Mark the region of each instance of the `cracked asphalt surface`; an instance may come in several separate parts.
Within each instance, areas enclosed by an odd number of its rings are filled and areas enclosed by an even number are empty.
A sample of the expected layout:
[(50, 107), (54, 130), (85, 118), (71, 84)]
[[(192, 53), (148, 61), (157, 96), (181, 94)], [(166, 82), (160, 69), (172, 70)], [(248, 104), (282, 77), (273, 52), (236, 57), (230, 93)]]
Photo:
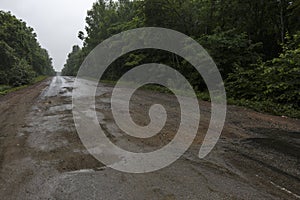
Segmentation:
[[(201, 120), (197, 137), (188, 151), (178, 160), (170, 166), (155, 172), (144, 174), (129, 174), (116, 171), (105, 166), (90, 155), (82, 144), (75, 129), (72, 112), (72, 95), (74, 78), (57, 76), (16, 92), (0, 97), (0, 199), (131, 199), (158, 199), (162, 200), (193, 199), (300, 199), (300, 123), (298, 119), (289, 118), (258, 113), (251, 110), (236, 106), (228, 106), (227, 120), (221, 138), (212, 152), (204, 159), (200, 160), (197, 156), (204, 135), (207, 129), (210, 117), (210, 102), (199, 101), (201, 112)], [(169, 116), (165, 127), (160, 134), (150, 139), (137, 139), (126, 135), (118, 128), (113, 119), (110, 108), (110, 97), (113, 87), (107, 84), (99, 84), (96, 99), (96, 109), (100, 126), (106, 130), (107, 136), (117, 145), (125, 149), (138, 152), (149, 151), (160, 148), (166, 144), (173, 138), (180, 119), (178, 113), (178, 104), (173, 96), (152, 91), (140, 90), (132, 97), (131, 108), (131, 114), (136, 124), (145, 125), (149, 123), (148, 111), (150, 106), (158, 103), (164, 105)]]

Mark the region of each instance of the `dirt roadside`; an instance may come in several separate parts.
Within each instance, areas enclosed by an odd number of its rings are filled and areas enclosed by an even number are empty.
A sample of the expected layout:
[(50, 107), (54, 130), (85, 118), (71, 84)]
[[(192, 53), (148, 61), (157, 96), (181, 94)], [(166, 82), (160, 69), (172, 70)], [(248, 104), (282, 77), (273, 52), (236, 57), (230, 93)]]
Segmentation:
[(0, 97), (0, 150), (0, 167), (2, 167), (2, 163), (7, 161), (12, 158), (15, 158), (22, 155), (22, 149), (18, 148), (24, 141), (16, 139), (17, 130), (25, 126), (25, 117), (27, 116), (33, 105), (35, 105), (37, 98), (41, 93), (51, 82), (51, 77), (45, 80), (25, 88), (8, 94)]

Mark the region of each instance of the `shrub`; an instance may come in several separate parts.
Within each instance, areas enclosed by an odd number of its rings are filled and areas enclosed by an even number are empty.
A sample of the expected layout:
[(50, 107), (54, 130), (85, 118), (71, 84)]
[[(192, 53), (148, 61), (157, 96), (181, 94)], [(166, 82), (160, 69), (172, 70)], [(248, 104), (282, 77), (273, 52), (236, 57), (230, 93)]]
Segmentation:
[(9, 84), (16, 87), (22, 85), (29, 84), (33, 79), (36, 75), (31, 66), (23, 59), (21, 59), (16, 65), (12, 67), (12, 68), (9, 72)]

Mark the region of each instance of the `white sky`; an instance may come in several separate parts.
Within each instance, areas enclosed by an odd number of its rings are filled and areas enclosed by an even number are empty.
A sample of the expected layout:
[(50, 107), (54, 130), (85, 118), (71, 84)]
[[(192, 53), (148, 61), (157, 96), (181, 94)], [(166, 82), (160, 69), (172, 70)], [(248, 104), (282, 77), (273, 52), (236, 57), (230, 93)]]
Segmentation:
[(73, 45), (77, 44), (82, 46), (82, 41), (77, 38), (78, 33), (81, 29), (83, 32), (85, 25), (85, 19), (87, 11), (91, 9), (93, 4), (96, 0), (0, 0), (0, 10), (11, 11), (12, 14), (26, 22), (29, 26), (33, 28), (37, 34), (38, 40), (42, 47), (48, 50), (49, 54), (53, 59), (53, 65), (56, 71), (61, 71), (66, 60), (68, 54), (71, 50)]

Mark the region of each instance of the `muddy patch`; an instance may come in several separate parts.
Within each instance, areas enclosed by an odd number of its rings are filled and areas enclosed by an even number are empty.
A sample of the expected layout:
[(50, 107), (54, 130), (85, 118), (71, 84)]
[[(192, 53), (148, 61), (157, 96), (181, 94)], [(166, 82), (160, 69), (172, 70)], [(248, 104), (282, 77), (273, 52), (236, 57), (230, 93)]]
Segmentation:
[(260, 136), (259, 137), (246, 139), (242, 141), (246, 144), (252, 145), (258, 148), (271, 150), (284, 154), (288, 156), (292, 156), (298, 159), (300, 159), (300, 132), (283, 130), (282, 129), (278, 129), (256, 128), (251, 128), (250, 131), (255, 133)]
[(57, 166), (57, 170), (61, 172), (65, 172), (78, 171), (84, 169), (91, 169), (96, 171), (100, 168), (106, 166), (104, 165), (94, 158), (92, 156), (83, 154), (73, 153), (73, 154), (66, 157), (62, 160), (60, 160)]

